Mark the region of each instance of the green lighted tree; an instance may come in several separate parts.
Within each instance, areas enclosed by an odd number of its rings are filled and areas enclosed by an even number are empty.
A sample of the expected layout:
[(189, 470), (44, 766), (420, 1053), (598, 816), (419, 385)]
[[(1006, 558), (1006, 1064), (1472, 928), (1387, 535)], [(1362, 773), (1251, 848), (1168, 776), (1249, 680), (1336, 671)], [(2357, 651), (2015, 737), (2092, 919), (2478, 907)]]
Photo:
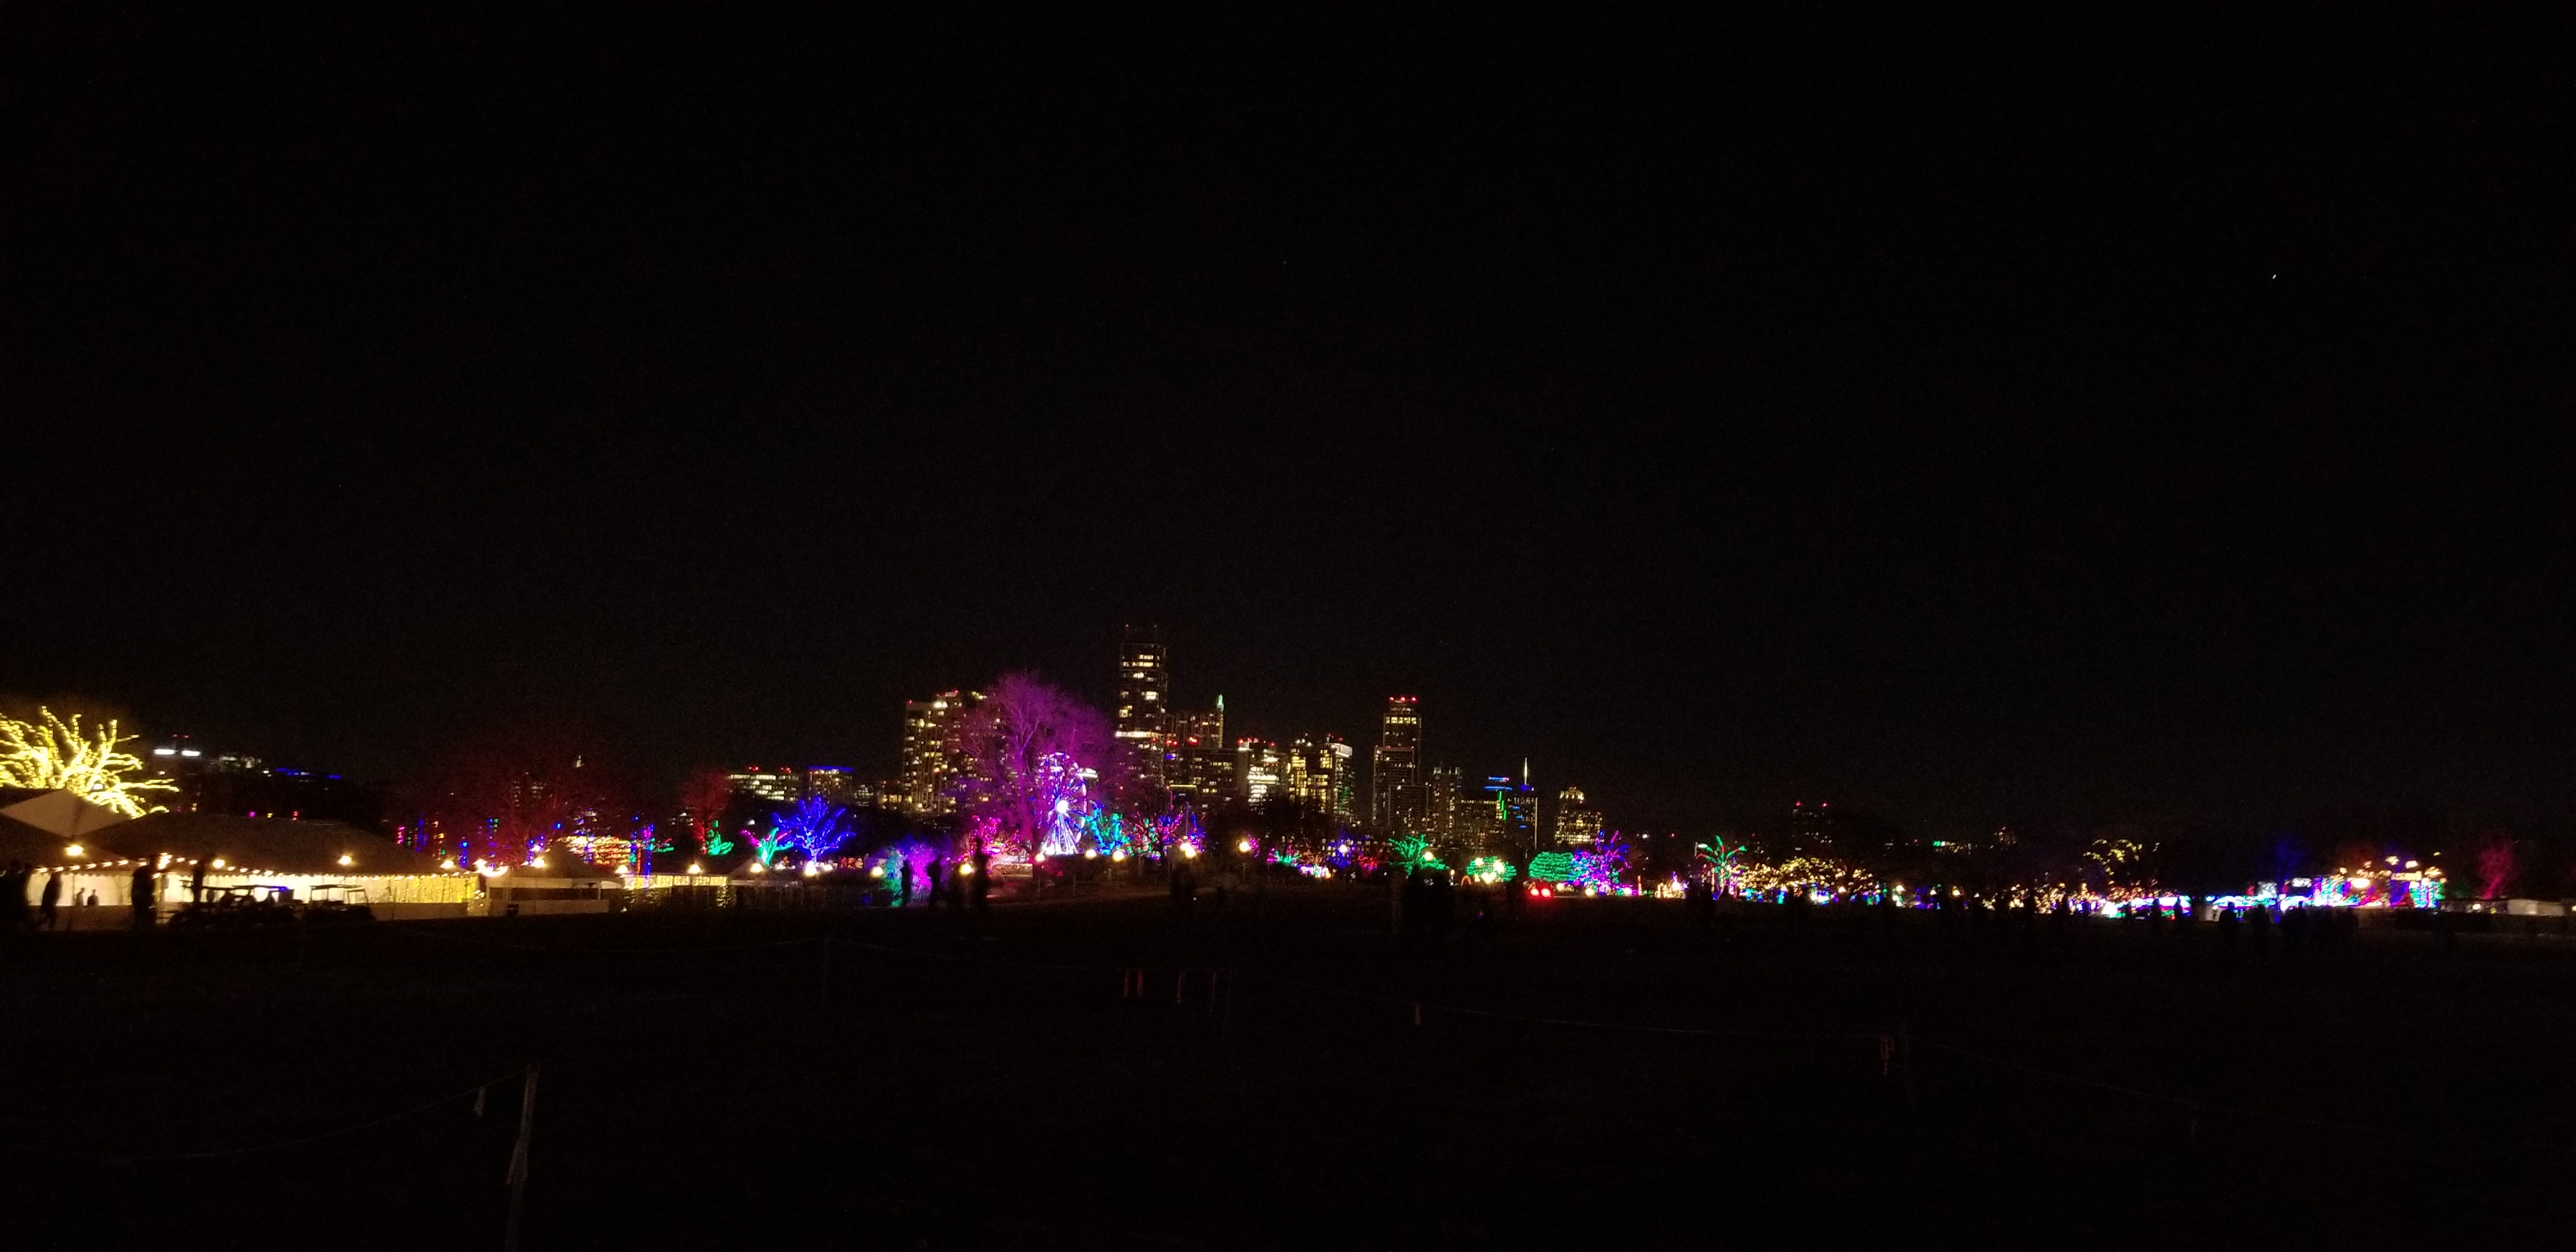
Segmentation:
[(1390, 848), (1396, 865), (1407, 873), (1422, 869), (1446, 869), (1445, 865), (1436, 857), (1426, 838), (1414, 835), (1402, 835), (1391, 841)]

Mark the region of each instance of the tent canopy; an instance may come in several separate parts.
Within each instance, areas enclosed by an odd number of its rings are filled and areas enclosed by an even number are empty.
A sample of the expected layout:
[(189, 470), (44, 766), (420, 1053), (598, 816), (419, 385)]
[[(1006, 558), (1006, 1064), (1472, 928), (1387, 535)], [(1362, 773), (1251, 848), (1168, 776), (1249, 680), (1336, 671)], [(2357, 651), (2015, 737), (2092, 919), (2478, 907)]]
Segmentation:
[(130, 820), (122, 814), (84, 799), (69, 790), (59, 789), (46, 790), (11, 788), (0, 790), (0, 815), (66, 841), (81, 842), (105, 827)]

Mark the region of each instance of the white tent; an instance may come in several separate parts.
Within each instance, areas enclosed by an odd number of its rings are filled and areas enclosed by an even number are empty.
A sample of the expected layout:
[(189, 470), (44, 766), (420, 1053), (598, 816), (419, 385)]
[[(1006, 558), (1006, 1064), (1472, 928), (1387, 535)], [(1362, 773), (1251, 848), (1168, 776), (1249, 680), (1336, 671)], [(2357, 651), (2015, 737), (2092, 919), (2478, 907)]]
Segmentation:
[(129, 820), (126, 816), (112, 809), (87, 801), (67, 789), (36, 791), (13, 789), (0, 794), (0, 815), (74, 843), (103, 828)]

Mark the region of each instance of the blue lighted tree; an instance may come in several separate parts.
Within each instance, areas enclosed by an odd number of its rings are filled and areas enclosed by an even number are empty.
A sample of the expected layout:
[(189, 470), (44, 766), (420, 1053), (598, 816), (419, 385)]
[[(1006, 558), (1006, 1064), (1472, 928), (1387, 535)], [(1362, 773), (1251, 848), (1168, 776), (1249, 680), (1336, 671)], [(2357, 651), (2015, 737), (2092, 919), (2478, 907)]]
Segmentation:
[[(800, 850), (809, 864), (821, 864), (848, 840), (852, 834), (846, 811), (833, 805), (825, 797), (809, 796), (792, 809), (779, 816), (775, 836)], [(774, 851), (769, 851), (763, 858), (765, 865)]]

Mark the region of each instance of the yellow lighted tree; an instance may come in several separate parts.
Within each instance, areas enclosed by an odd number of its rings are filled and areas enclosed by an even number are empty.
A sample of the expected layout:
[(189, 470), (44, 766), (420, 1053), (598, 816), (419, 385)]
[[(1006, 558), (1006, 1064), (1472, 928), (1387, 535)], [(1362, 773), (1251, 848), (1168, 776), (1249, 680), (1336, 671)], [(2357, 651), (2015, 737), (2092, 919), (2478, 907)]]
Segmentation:
[(119, 747), (137, 737), (120, 735), (118, 721), (109, 718), (101, 727), (85, 731), (79, 713), (66, 720), (41, 707), (35, 723), (0, 714), (0, 786), (68, 790), (84, 799), (133, 818), (158, 807), (147, 805), (148, 793), (176, 791), (175, 782), (143, 776), (144, 761)]

